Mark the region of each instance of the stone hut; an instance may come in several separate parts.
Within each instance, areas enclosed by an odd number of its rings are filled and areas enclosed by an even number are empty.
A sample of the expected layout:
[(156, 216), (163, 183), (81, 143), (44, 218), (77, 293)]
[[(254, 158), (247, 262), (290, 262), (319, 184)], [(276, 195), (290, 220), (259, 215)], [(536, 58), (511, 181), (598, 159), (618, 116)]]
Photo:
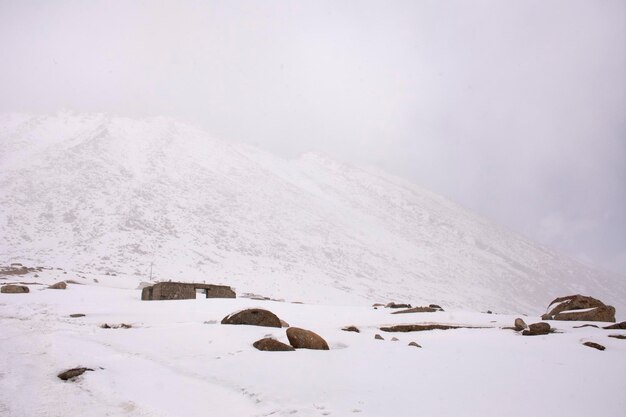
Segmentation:
[(169, 282), (160, 282), (152, 286), (146, 287), (142, 289), (142, 300), (168, 300), (191, 299), (195, 299), (198, 292), (205, 294), (206, 298), (236, 298), (236, 293), (229, 286), (213, 285), (209, 284), (195, 283)]

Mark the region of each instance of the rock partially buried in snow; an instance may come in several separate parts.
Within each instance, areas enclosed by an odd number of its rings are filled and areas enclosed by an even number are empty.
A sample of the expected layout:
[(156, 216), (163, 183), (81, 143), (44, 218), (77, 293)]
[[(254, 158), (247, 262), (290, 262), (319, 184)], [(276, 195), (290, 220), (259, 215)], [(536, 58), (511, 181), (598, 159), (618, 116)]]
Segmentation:
[(378, 340), (385, 340), (380, 334), (376, 334), (374, 338)]
[(281, 319), (280, 318), (281, 326), (281, 327), (286, 328), (290, 327), (289, 323), (288, 323), (285, 321)]
[(582, 344), (584, 345), (602, 351), (606, 349), (604, 346), (594, 342), (586, 342)]
[(59, 378), (65, 381), (70, 380), (83, 374), (84, 372), (88, 371), (92, 371), (94, 370), (90, 368), (81, 367), (77, 368), (73, 368), (65, 371), (57, 375), (58, 377)]
[(61, 289), (63, 290), (67, 288), (67, 284), (63, 281), (62, 281), (60, 282), (59, 282), (49, 286), (48, 289)]
[(603, 329), (622, 329), (626, 330), (626, 321), (622, 322), (607, 326), (603, 327)]
[(401, 308), (409, 308), (413, 307), (409, 304), (398, 304), (394, 302), (391, 302), (384, 306), (387, 308), (394, 308), (392, 309)]
[(355, 332), (360, 333), (360, 331), (357, 327), (353, 326), (348, 326), (341, 329), (341, 330), (349, 332)]
[(263, 351), (295, 351), (294, 347), (291, 346), (272, 338), (264, 338), (254, 342), (253, 346), (257, 349)]
[(615, 307), (606, 305), (601, 301), (591, 297), (579, 295), (575, 295), (557, 298), (551, 302), (548, 308), (549, 312), (542, 316), (542, 320), (582, 321), (598, 321), (615, 322)]
[(69, 317), (74, 318), (85, 317), (85, 314), (81, 313), (72, 313), (74, 314), (70, 314)]
[(19, 285), (8, 284), (1, 287), (0, 290), (1, 293), (10, 293), (14, 294), (23, 293), (29, 293), (29, 289), (27, 286)]
[(520, 318), (516, 318), (514, 324), (514, 326), (517, 331), (521, 331), (527, 328), (528, 327), (524, 320)]
[(330, 349), (326, 341), (319, 335), (311, 331), (295, 327), (289, 327), (286, 332), (290, 343), (294, 348), (299, 349), (328, 350)]
[(608, 337), (619, 339), (626, 340), (626, 335), (621, 334), (617, 334), (615, 335), (609, 335)]
[(417, 343), (413, 341), (414, 342), (411, 342), (407, 345), (410, 346), (421, 348), (421, 347), (422, 346)]
[(415, 308), (411, 308), (394, 312), (392, 314), (416, 313), (432, 312), (436, 312), (440, 310), (435, 308), (429, 307), (413, 307)]
[(234, 313), (223, 318), (220, 324), (245, 325), (252, 325), (257, 326), (281, 328), (282, 326), (281, 320), (273, 313), (267, 310), (261, 309), (247, 309), (242, 311)]
[(551, 326), (547, 323), (541, 322), (537, 323), (534, 323), (529, 325), (527, 330), (522, 331), (522, 335), (527, 336), (544, 335), (549, 334), (551, 330)]
[(387, 332), (409, 332), (418, 331), (441, 330), (455, 329), (466, 328), (472, 328), (479, 329), (484, 327), (464, 326), (451, 325), (435, 324), (413, 324), (411, 325), (398, 325), (386, 327), (381, 327), (380, 330)]

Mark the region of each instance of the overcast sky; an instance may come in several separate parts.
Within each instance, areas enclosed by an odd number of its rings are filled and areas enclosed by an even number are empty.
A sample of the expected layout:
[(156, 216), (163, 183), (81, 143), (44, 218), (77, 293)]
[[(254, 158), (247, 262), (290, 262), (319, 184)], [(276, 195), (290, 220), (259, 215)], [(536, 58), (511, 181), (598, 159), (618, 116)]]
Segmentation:
[(0, 112), (55, 112), (61, 109), (104, 112), (128, 116), (161, 115), (176, 117), (202, 126), (218, 138), (250, 143), (288, 158), (315, 149), (349, 163), (374, 165), (418, 183), (530, 237), (596, 266), (626, 275), (626, 0), (454, 1), (196, 1), (0, 1)]

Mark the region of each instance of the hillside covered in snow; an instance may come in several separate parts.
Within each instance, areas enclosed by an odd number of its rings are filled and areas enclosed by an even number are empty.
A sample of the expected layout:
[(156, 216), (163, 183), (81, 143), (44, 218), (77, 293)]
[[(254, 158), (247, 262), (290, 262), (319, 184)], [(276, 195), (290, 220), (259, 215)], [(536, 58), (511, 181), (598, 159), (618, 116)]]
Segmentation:
[(60, 114), (56, 116), (10, 115), (0, 116), (0, 257), (3, 264), (14, 262), (65, 268), (69, 270), (129, 275), (144, 279), (197, 281), (231, 285), (241, 292), (252, 292), (274, 297), (320, 303), (362, 304), (380, 301), (436, 302), (457, 308), (538, 313), (555, 297), (575, 293), (596, 296), (620, 309), (626, 308), (626, 290), (619, 277), (593, 270), (493, 223), (440, 196), (404, 180), (373, 169), (350, 166), (317, 154), (307, 154), (295, 160), (286, 160), (248, 146), (218, 141), (196, 128), (172, 120), (156, 118), (138, 120), (100, 115)]

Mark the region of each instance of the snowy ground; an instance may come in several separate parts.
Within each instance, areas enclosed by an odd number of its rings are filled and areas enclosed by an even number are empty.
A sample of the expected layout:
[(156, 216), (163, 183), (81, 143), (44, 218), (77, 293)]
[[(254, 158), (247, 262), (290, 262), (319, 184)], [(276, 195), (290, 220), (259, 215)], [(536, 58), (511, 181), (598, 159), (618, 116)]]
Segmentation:
[[(516, 316), (455, 311), (391, 315), (389, 309), (366, 306), (313, 305), (245, 299), (206, 299), (175, 301), (141, 301), (136, 277), (88, 276), (80, 278), (60, 270), (43, 270), (36, 279), (32, 274), (4, 279), (0, 283), (21, 281), (48, 284), (71, 277), (85, 284), (70, 284), (66, 290), (50, 290), (44, 285), (29, 285), (30, 294), (0, 294), (0, 415), (8, 417), (61, 416), (317, 416), (324, 415), (347, 416), (623, 416), (626, 405), (622, 390), (626, 381), (626, 341), (607, 337), (611, 334), (626, 334), (624, 330), (606, 330), (589, 327), (574, 329), (580, 322), (551, 322), (561, 333), (529, 338), (501, 327), (511, 326)], [(260, 352), (251, 343), (269, 334), (286, 343), (285, 329), (220, 325), (220, 320), (229, 313), (247, 307), (267, 308), (292, 325), (315, 331), (328, 341), (331, 351)], [(406, 333), (386, 333), (379, 330), (381, 325), (426, 322), (461, 324), (488, 328)], [(60, 372), (78, 365), (94, 368), (73, 382), (63, 382), (55, 376)], [(132, 323), (132, 329), (100, 329), (100, 324)], [(604, 352), (581, 345), (588, 340), (607, 346)], [(345, 325), (356, 325), (362, 333), (340, 331)], [(539, 321), (539, 317), (523, 317), (527, 323)], [(417, 341), (423, 348), (408, 347), (410, 341)], [(72, 313), (85, 313), (83, 318), (69, 318)], [(373, 338), (378, 332), (385, 338), (384, 342)]]

